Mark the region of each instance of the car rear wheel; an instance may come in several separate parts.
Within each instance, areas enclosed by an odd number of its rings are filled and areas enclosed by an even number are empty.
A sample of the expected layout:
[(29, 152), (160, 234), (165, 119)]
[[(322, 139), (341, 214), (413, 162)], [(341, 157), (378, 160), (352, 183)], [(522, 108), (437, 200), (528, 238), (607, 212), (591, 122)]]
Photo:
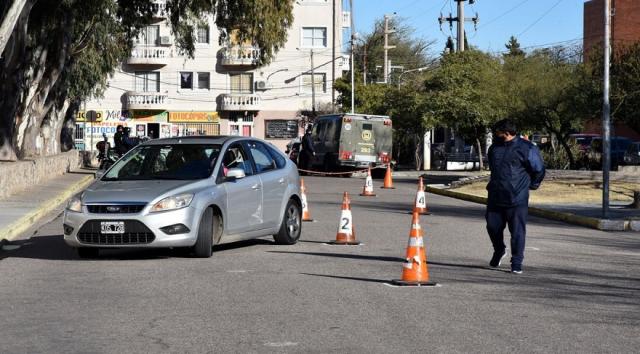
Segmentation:
[(83, 259), (87, 259), (98, 258), (99, 254), (99, 248), (81, 247), (81, 248), (77, 248), (77, 252), (79, 257)]
[(201, 218), (198, 230), (197, 240), (193, 248), (193, 252), (195, 257), (202, 258), (207, 258), (211, 257), (213, 244), (214, 231), (217, 227), (214, 224), (218, 219), (214, 217), (213, 209), (207, 208)]
[(296, 244), (301, 234), (301, 207), (294, 199), (290, 199), (286, 207), (280, 229), (278, 234), (274, 235), (274, 239), (277, 244), (288, 245)]

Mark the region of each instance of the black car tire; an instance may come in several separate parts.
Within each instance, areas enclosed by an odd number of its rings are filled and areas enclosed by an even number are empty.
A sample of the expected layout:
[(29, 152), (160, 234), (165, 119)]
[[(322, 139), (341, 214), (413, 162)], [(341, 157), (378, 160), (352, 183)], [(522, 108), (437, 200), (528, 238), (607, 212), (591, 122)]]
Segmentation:
[(94, 259), (99, 257), (99, 248), (83, 247), (79, 247), (81, 248), (77, 248), (77, 253), (79, 257), (79, 258), (86, 259)]
[(274, 239), (277, 244), (284, 245), (292, 245), (296, 243), (300, 237), (302, 229), (302, 214), (301, 207), (298, 202), (293, 199), (290, 199), (287, 204), (282, 220), (280, 229), (278, 233), (274, 235)]
[(214, 217), (212, 208), (207, 208), (202, 216), (199, 224), (197, 240), (193, 248), (193, 252), (195, 257), (200, 258), (207, 258), (211, 257), (212, 253), (213, 242), (214, 232), (214, 220), (218, 220)]

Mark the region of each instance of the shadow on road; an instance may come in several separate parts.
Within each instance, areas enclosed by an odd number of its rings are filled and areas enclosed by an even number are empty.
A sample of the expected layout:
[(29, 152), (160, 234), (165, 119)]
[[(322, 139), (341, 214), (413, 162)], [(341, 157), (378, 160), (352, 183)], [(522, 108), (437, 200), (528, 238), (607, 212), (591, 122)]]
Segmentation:
[(323, 257), (344, 258), (350, 259), (369, 260), (379, 261), (394, 262), (404, 262), (403, 258), (396, 257), (378, 256), (372, 256), (351, 254), (337, 253), (308, 252), (299, 252), (277, 251), (267, 251), (267, 253), (290, 254), (295, 254), (317, 256)]
[[(17, 241), (4, 245), (0, 253), (0, 260), (7, 258), (23, 258), (47, 260), (81, 260), (74, 249), (66, 245), (62, 235), (45, 235), (41, 236), (35, 236), (27, 240)], [(141, 260), (175, 258), (187, 258), (191, 257), (188, 250), (184, 249), (178, 249), (160, 248), (156, 249), (150, 248), (121, 248), (119, 249), (100, 249), (100, 256), (92, 261), (125, 260)], [(254, 240), (241, 241), (213, 246), (213, 252), (222, 252), (259, 245), (270, 245), (275, 243), (272, 241), (261, 239), (252, 239)]]

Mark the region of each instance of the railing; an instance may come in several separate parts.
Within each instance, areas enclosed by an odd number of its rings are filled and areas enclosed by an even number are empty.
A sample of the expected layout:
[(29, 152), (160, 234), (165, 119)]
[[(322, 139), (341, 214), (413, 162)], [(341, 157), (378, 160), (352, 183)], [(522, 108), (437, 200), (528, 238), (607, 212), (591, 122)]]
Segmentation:
[(230, 46), (223, 48), (221, 52), (222, 58), (222, 65), (257, 65), (259, 60), (260, 54), (260, 49), (256, 47), (252, 46), (238, 46)]
[(126, 101), (128, 109), (160, 109), (165, 108), (165, 106), (168, 102), (168, 94), (164, 93), (154, 92), (142, 92), (128, 91), (126, 94)]
[(166, 65), (169, 54), (169, 49), (161, 47), (153, 47), (137, 46), (132, 49), (130, 56), (127, 60), (127, 64), (161, 64)]
[(221, 103), (221, 110), (226, 111), (234, 111), (255, 110), (259, 110), (261, 99), (260, 97), (254, 94), (222, 94), (220, 99)]

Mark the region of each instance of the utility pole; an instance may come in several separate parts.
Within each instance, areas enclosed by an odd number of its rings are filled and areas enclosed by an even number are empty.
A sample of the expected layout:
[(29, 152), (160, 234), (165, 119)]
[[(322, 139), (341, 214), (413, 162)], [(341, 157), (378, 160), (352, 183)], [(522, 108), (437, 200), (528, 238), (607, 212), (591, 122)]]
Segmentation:
[(445, 22), (449, 23), (451, 30), (453, 27), (453, 22), (457, 22), (457, 52), (463, 52), (465, 49), (464, 41), (465, 35), (465, 22), (473, 22), (476, 29), (479, 22), (479, 17), (477, 13), (474, 17), (470, 18), (464, 18), (464, 2), (469, 1), (469, 4), (474, 4), (475, 0), (455, 0), (457, 3), (457, 16), (453, 18), (451, 12), (448, 17), (445, 17), (441, 14), (439, 18), (438, 18), (440, 26)]
[(336, 0), (332, 0), (332, 26), (333, 24), (332, 31), (332, 70), (331, 83), (332, 101), (331, 99), (332, 111), (335, 107), (335, 89), (334, 85), (335, 81), (335, 75), (336, 69), (335, 71), (336, 45)]
[(363, 63), (363, 83), (365, 87), (367, 84), (367, 43), (364, 43), (363, 48), (364, 48)]
[(389, 21), (391, 17), (389, 15), (385, 15), (384, 18), (384, 60), (383, 65), (384, 69), (384, 76), (383, 83), (388, 83), (389, 70), (388, 57), (388, 50), (396, 48), (396, 46), (389, 46), (388, 41), (388, 35), (395, 32), (395, 30), (389, 30)]
[(355, 114), (355, 83), (354, 68), (355, 64), (354, 49), (356, 36), (355, 33), (354, 19), (353, 0), (349, 0), (350, 12), (350, 18), (351, 24), (350, 22), (351, 32), (351, 114)]
[(609, 193), (610, 171), (611, 160), (610, 137), (610, 69), (611, 44), (610, 42), (611, 26), (611, 0), (605, 0), (605, 11), (604, 55), (603, 111), (603, 119), (602, 123), (603, 129), (603, 151), (602, 155), (603, 187), (602, 214), (605, 219), (609, 217)]
[(312, 115), (314, 120), (316, 116), (316, 114), (315, 93), (316, 93), (315, 82), (315, 78), (314, 57), (314, 53), (312, 48), (310, 51), (311, 71), (311, 76), (312, 96)]

